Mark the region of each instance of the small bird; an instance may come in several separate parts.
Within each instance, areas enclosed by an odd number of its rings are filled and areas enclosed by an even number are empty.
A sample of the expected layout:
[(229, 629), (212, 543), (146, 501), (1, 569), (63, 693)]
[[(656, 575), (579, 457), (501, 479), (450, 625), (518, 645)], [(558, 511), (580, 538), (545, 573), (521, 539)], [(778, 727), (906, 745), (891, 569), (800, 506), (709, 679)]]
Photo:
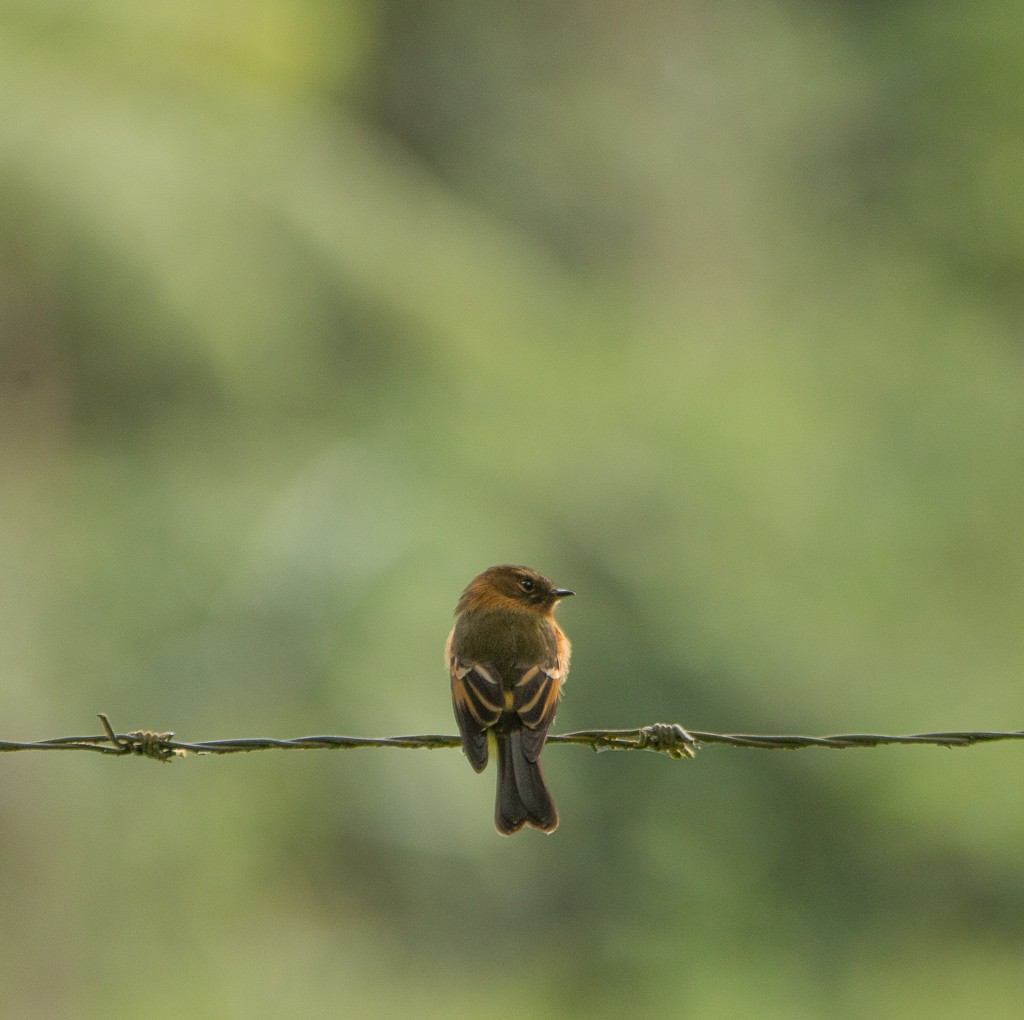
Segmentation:
[(498, 766), (495, 824), (499, 834), (512, 835), (526, 824), (550, 834), (558, 827), (558, 813), (542, 774), (540, 757), (569, 667), (571, 643), (553, 617), (558, 601), (576, 593), (556, 586), (545, 576), (525, 566), (497, 565), (474, 577), (462, 594), (455, 611), (456, 622), (447, 640), (446, 658), (450, 673), (453, 706), (465, 754), (476, 771), (481, 773), (488, 763), (490, 739), (496, 743)]

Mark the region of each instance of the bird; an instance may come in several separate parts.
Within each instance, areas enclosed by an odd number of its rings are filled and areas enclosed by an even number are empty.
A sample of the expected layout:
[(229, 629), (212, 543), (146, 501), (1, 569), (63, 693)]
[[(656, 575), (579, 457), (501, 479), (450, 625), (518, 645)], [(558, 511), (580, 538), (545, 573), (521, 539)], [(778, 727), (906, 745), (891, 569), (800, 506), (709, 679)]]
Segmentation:
[(558, 812), (544, 779), (539, 759), (569, 670), (571, 643), (553, 616), (557, 603), (576, 592), (555, 586), (548, 577), (526, 566), (503, 564), (488, 568), (470, 581), (458, 601), (455, 612), (456, 621), (446, 643), (445, 656), (450, 675), (453, 707), (464, 753), (476, 773), (485, 770), (492, 744), (497, 754), (496, 829), (501, 835), (512, 835), (527, 825), (546, 833), (554, 832), (559, 822)]

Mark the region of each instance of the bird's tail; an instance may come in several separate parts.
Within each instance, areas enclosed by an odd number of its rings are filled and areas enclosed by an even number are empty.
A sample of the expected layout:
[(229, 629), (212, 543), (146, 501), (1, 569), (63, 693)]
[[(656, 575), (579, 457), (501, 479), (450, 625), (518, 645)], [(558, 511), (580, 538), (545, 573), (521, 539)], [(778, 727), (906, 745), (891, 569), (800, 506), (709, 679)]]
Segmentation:
[(558, 813), (545, 782), (539, 760), (533, 761), (527, 757), (523, 745), (521, 728), (515, 727), (506, 732), (497, 734), (498, 779), (495, 818), (495, 824), (499, 834), (510, 835), (518, 831), (526, 824), (548, 833), (556, 830), (559, 820)]

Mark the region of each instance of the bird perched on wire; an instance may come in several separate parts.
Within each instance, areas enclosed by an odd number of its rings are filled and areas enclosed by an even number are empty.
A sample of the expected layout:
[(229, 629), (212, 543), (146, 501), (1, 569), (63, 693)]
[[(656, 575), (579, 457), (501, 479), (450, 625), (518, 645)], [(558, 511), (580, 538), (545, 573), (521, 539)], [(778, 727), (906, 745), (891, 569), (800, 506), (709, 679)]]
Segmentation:
[(495, 824), (499, 833), (510, 836), (527, 824), (544, 832), (553, 832), (559, 823), (558, 813), (542, 774), (540, 757), (568, 671), (572, 645), (553, 617), (557, 602), (575, 592), (557, 587), (545, 576), (525, 566), (497, 565), (474, 577), (462, 594), (455, 611), (456, 621), (445, 648), (450, 673), (453, 705), (465, 755), (478, 773), (486, 767), (492, 741), (496, 748), (498, 768)]

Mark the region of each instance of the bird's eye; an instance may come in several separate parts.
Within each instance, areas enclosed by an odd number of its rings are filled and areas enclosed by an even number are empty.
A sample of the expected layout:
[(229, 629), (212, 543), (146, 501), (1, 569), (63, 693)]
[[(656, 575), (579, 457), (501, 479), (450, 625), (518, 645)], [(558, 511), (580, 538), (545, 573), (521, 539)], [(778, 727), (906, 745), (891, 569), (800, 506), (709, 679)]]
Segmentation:
[(518, 582), (523, 591), (529, 593), (533, 591), (535, 586), (533, 580), (529, 578), (523, 578)]

